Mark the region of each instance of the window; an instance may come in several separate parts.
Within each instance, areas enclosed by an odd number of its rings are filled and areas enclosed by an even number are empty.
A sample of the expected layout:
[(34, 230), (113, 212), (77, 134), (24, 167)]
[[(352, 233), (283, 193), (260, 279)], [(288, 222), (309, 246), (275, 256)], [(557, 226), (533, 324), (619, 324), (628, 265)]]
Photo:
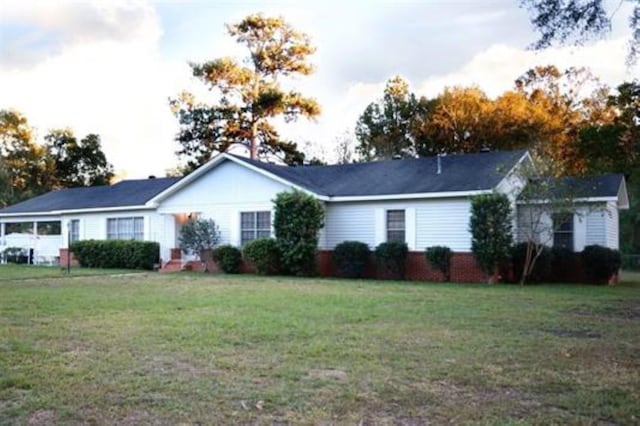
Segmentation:
[(37, 222), (37, 231), (38, 235), (61, 235), (61, 221), (48, 221), (46, 222)]
[(144, 222), (143, 217), (125, 217), (123, 218), (107, 218), (107, 239), (138, 240), (144, 240)]
[(80, 237), (79, 236), (79, 221), (78, 219), (74, 219), (69, 222), (69, 239), (70, 239), (69, 243), (73, 243), (74, 242), (79, 241)]
[(269, 238), (271, 235), (271, 211), (261, 211), (259, 212), (241, 212), (241, 245), (243, 246), (247, 243), (256, 239)]
[(566, 248), (573, 251), (574, 247), (573, 242), (573, 214), (553, 214), (554, 239), (553, 244), (556, 247)]
[(387, 242), (405, 242), (405, 210), (387, 210)]
[(15, 233), (22, 234), (28, 233), (32, 235), (34, 226), (33, 222), (10, 222), (5, 224), (5, 234), (7, 235)]

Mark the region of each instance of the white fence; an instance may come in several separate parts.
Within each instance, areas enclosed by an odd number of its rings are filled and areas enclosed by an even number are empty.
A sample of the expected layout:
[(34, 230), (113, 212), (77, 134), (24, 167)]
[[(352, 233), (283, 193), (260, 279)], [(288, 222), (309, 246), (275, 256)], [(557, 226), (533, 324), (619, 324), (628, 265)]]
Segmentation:
[(33, 249), (33, 262), (39, 264), (57, 264), (59, 259), (59, 250), (62, 246), (62, 235), (40, 235), (36, 236), (29, 233), (11, 233), (0, 239), (0, 260), (6, 263), (6, 256), (2, 255), (6, 249), (14, 247), (23, 249), (28, 253), (30, 249)]

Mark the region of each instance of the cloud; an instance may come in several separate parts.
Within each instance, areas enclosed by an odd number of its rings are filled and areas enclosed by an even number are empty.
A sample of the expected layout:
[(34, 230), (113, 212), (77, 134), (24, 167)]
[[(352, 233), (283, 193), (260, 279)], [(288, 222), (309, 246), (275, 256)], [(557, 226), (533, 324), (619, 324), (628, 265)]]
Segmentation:
[(64, 7), (47, 18), (32, 17), (33, 20), (48, 19), (49, 28), (64, 22), (85, 33), (71, 36), (59, 46), (59, 51), (49, 54), (27, 69), (0, 68), (0, 91), (3, 103), (0, 108), (15, 108), (23, 112), (36, 128), (40, 140), (50, 128), (71, 127), (80, 138), (89, 133), (98, 133), (101, 137), (106, 155), (119, 171), (125, 170), (129, 177), (143, 177), (149, 174), (159, 174), (176, 163), (174, 153), (176, 148), (173, 138), (177, 129), (176, 121), (169, 108), (167, 99), (190, 85), (190, 73), (186, 63), (162, 60), (158, 52), (161, 30), (158, 18), (154, 13), (147, 13), (125, 21), (124, 26), (137, 27), (112, 32), (109, 23), (122, 17), (124, 9), (117, 5), (112, 8), (101, 6), (93, 21), (105, 24), (95, 32), (90, 31), (86, 22), (76, 25), (78, 10), (65, 15), (71, 9)]
[(155, 21), (155, 11), (147, 3), (133, 2), (103, 2), (53, 1), (41, 0), (36, 2), (10, 1), (3, 3), (3, 11), (0, 17), (0, 31), (3, 41), (0, 51), (0, 62), (4, 67), (21, 68), (34, 65), (38, 62), (52, 55), (60, 53), (64, 48), (94, 42), (109, 41), (124, 42), (131, 39), (158, 40), (161, 30)]

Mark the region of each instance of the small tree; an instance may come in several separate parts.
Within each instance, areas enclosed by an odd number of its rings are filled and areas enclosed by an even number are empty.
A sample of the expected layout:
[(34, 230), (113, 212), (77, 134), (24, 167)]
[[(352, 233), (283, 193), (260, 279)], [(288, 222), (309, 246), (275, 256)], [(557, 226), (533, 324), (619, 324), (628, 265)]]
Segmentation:
[(182, 226), (179, 237), (179, 245), (181, 249), (187, 253), (197, 255), (205, 264), (205, 271), (207, 271), (206, 262), (206, 253), (208, 253), (220, 242), (220, 232), (218, 227), (214, 220), (210, 219), (196, 219), (187, 223)]
[(431, 267), (440, 271), (447, 282), (451, 280), (451, 259), (453, 254), (450, 248), (446, 246), (435, 246), (426, 248), (425, 253), (426, 258), (429, 262)]
[(316, 251), (318, 243), (318, 233), (324, 225), (324, 211), (322, 203), (312, 196), (301, 191), (296, 190), (289, 192), (280, 192), (274, 201), (275, 207), (274, 227), (276, 238), (280, 247), (282, 265), (285, 273), (302, 276), (315, 274), (316, 262)]
[(512, 227), (512, 211), (509, 199), (506, 195), (497, 193), (474, 196), (471, 201), (471, 210), (470, 231), (472, 235), (472, 251), (480, 267), (491, 277), (490, 282), (494, 281), (499, 264), (509, 258), (511, 246), (513, 242)]

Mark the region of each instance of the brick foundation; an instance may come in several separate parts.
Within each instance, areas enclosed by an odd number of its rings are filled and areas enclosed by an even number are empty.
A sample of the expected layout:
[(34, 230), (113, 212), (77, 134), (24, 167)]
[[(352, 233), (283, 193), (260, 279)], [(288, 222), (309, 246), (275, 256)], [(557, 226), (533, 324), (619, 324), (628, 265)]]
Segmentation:
[(69, 252), (69, 249), (65, 248), (61, 248), (60, 250), (59, 248), (59, 263), (60, 267), (66, 268), (68, 263), (68, 257), (70, 254), (70, 266), (73, 267), (78, 267), (79, 263), (72, 253)]
[[(472, 253), (466, 253), (462, 252), (453, 254), (451, 266), (451, 282), (469, 282), (473, 283), (486, 282), (488, 279), (476, 263)], [(405, 279), (415, 281), (430, 281), (435, 282), (444, 281), (444, 278), (440, 272), (431, 268), (427, 261), (423, 252), (409, 252), (406, 265), (405, 274)], [(328, 250), (322, 250), (318, 252), (317, 262), (319, 275), (325, 277), (333, 277), (337, 275), (333, 264), (332, 251)], [(365, 271), (365, 277), (377, 279), (384, 278), (384, 272), (379, 270), (372, 255)]]

